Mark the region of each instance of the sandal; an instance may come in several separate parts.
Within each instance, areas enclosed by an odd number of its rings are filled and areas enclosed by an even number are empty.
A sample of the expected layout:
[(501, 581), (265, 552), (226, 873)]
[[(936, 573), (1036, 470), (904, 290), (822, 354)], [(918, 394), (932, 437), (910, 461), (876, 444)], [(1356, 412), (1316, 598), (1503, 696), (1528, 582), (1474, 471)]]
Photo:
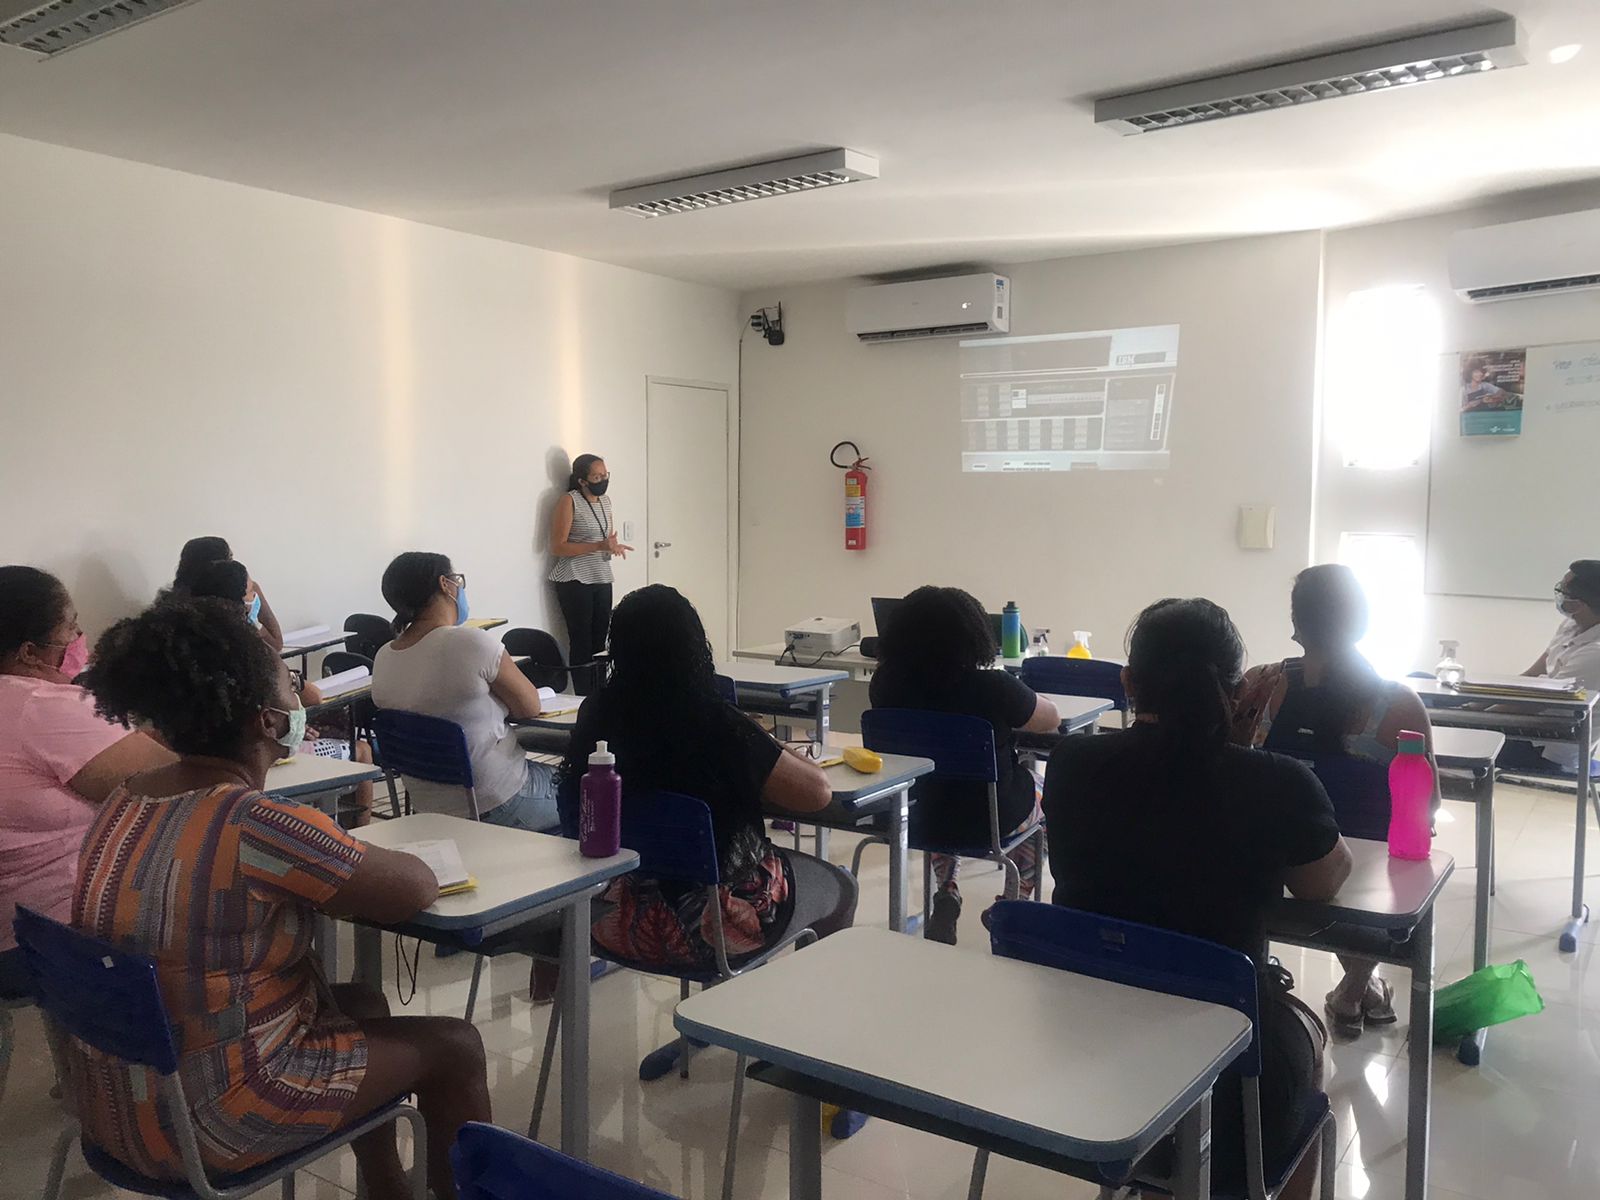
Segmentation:
[(1337, 1003), (1338, 993), (1336, 989), (1325, 996), (1324, 1010), (1329, 1020), (1330, 1029), (1335, 1035), (1348, 1038), (1358, 1037), (1364, 1031), (1363, 1010), (1359, 1004), (1352, 1009), (1344, 1008)]
[(1397, 1016), (1393, 1007), (1393, 987), (1388, 981), (1376, 975), (1369, 981), (1369, 985), (1361, 1000), (1361, 1015), (1366, 1024), (1381, 1026), (1391, 1025), (1397, 1023)]

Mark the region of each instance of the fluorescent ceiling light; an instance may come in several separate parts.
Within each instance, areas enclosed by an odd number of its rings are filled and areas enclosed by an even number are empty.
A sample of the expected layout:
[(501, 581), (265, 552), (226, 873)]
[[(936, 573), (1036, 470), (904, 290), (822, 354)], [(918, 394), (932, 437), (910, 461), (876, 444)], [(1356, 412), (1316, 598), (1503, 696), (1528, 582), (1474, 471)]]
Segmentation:
[(1569, 43), (1552, 48), (1548, 53), (1548, 60), (1551, 64), (1560, 65), (1570, 61), (1581, 52), (1582, 47), (1581, 43)]
[(1429, 82), (1454, 76), (1525, 64), (1526, 59), (1518, 45), (1515, 18), (1503, 17), (1341, 51), (1099, 99), (1095, 105), (1095, 122), (1126, 136), (1325, 100)]
[(827, 187), (878, 177), (878, 160), (873, 156), (841, 148), (817, 153), (749, 165), (728, 170), (664, 180), (638, 186), (615, 190), (610, 194), (610, 207), (648, 218)]
[(83, 45), (189, 3), (194, 0), (0, 0), (0, 44), (18, 47), (48, 57)]

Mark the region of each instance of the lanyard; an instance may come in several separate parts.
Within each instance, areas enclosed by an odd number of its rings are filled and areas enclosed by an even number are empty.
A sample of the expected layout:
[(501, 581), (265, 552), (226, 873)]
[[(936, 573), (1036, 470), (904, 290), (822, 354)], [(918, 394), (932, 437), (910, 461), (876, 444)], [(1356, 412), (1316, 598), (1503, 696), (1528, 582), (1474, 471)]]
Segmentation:
[(597, 512), (592, 501), (580, 491), (579, 495), (583, 498), (602, 534), (602, 540), (610, 535), (608, 522), (603, 519), (604, 501), (602, 500), (601, 510)]

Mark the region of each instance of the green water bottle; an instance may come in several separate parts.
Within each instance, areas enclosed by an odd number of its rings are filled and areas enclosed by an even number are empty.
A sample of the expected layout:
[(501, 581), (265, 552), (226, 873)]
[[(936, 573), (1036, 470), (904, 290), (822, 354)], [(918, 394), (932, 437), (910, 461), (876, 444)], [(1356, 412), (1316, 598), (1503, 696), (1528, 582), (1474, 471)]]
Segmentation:
[(1020, 611), (1015, 601), (1008, 601), (1002, 610), (1001, 633), (1001, 654), (1003, 658), (1012, 659), (1021, 658), (1023, 653), (1023, 638)]

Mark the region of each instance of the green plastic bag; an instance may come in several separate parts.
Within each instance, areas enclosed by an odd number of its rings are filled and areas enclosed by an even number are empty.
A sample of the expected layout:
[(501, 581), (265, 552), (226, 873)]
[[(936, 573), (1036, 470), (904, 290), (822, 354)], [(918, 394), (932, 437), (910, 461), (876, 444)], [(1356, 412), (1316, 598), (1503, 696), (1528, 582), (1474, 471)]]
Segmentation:
[(1490, 965), (1436, 991), (1434, 1001), (1434, 1042), (1438, 1044), (1456, 1041), (1473, 1031), (1543, 1011), (1544, 1005), (1525, 961), (1519, 959), (1510, 965)]

